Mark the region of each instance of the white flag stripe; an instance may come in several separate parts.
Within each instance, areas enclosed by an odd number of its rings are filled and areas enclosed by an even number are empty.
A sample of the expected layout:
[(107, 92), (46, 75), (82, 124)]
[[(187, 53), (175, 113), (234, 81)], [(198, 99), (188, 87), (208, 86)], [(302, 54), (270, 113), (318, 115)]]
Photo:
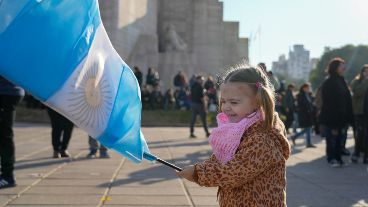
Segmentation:
[(101, 23), (97, 30), (89, 52), (87, 56), (81, 64), (75, 69), (73, 73), (65, 83), (62, 88), (47, 100), (46, 104), (62, 113), (81, 128), (85, 129), (89, 135), (96, 138), (103, 133), (107, 126), (116, 95), (121, 75), (122, 66), (122, 61), (112, 46), (109, 40), (105, 30)]

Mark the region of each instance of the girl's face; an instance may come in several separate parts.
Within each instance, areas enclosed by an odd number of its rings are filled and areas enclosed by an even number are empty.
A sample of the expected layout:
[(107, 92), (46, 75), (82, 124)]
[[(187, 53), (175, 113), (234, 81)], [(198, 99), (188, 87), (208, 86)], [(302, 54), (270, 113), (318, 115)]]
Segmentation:
[(251, 114), (258, 108), (257, 95), (254, 91), (248, 84), (244, 83), (225, 83), (220, 86), (221, 98), (221, 111), (228, 116), (231, 123), (236, 123), (238, 122), (247, 116)]

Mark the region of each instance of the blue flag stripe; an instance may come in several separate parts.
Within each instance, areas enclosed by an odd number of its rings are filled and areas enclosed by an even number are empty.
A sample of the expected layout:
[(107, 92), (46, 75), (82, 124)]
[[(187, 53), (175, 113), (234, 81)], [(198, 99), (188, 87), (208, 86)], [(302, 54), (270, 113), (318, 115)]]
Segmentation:
[[(96, 1), (85, 1), (65, 0), (61, 1), (43, 0), (35, 6), (26, 6), (27, 11), (15, 18), (12, 23), (0, 36), (0, 54), (2, 61), (1, 73), (13, 82), (21, 85), (28, 91), (34, 91), (33, 95), (44, 102), (47, 99), (60, 88), (76, 67), (87, 54), (97, 28), (100, 23), (100, 18)], [(20, 80), (15, 71), (20, 71), (26, 76), (35, 78), (25, 80)], [(24, 70), (31, 66), (32, 70)], [(22, 56), (17, 55), (22, 53), (27, 54)], [(76, 19), (75, 14), (81, 16)], [(43, 84), (36, 84), (34, 83), (45, 83)], [(14, 41), (15, 37), (18, 38)]]
[[(142, 159), (143, 151), (148, 152), (148, 148), (144, 139), (143, 134), (140, 133), (141, 113), (140, 97), (136, 94), (139, 94), (139, 89), (138, 84), (133, 72), (126, 66), (124, 66), (121, 79), (118, 90), (113, 110), (112, 111), (108, 125), (104, 133), (97, 138), (102, 144), (122, 154), (132, 161), (135, 162), (140, 162)], [(142, 155), (139, 157), (136, 155)]]

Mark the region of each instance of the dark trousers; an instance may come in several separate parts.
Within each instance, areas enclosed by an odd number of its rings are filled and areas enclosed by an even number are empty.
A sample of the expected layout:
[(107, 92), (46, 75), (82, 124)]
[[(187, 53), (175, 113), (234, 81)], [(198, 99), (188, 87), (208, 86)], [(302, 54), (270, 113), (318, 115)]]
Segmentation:
[(329, 162), (334, 159), (340, 162), (342, 161), (341, 156), (341, 142), (343, 138), (343, 128), (334, 128), (326, 127), (324, 130), (326, 137), (326, 147), (327, 161)]
[(354, 155), (359, 157), (361, 152), (365, 153), (364, 154), (364, 158), (367, 159), (368, 159), (368, 119), (362, 115), (356, 115), (355, 118), (355, 122), (354, 135), (355, 143), (353, 156)]
[(66, 118), (60, 114), (53, 110), (49, 108), (48, 111), (49, 116), (51, 121), (52, 131), (52, 143), (54, 151), (64, 151), (67, 149), (72, 133), (74, 126), (74, 124)]
[(285, 125), (285, 129), (288, 131), (292, 124), (294, 120), (294, 110), (290, 110), (285, 114), (286, 116)]
[(98, 141), (94, 139), (90, 136), (89, 135), (88, 141), (90, 150), (93, 151), (97, 151), (99, 148), (100, 152), (106, 152), (107, 150), (107, 148), (102, 145), (98, 143)]
[(202, 121), (203, 126), (206, 133), (206, 134), (210, 134), (209, 133), (207, 125), (207, 113), (205, 112), (203, 104), (196, 103), (192, 103), (192, 114), (190, 126), (190, 133), (193, 134), (194, 132), (194, 127), (196, 120), (197, 115), (199, 115)]
[(15, 118), (15, 108), (22, 98), (22, 97), (18, 96), (0, 95), (0, 148), (1, 170), (1, 176), (4, 178), (13, 179), (14, 177), (13, 170), (14, 172), (15, 152), (13, 126)]

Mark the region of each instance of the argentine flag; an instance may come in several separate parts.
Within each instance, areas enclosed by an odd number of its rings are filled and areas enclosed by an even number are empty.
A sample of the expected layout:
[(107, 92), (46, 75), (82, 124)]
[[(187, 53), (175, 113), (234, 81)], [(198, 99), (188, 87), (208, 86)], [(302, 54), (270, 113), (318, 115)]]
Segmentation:
[(102, 24), (97, 0), (0, 0), (0, 75), (20, 86), (50, 107), (62, 114), (105, 146), (120, 153), (135, 163), (141, 162), (144, 154), (149, 154), (148, 148), (140, 128), (141, 114), (140, 89), (134, 74), (128, 66), (120, 57), (113, 47)]

